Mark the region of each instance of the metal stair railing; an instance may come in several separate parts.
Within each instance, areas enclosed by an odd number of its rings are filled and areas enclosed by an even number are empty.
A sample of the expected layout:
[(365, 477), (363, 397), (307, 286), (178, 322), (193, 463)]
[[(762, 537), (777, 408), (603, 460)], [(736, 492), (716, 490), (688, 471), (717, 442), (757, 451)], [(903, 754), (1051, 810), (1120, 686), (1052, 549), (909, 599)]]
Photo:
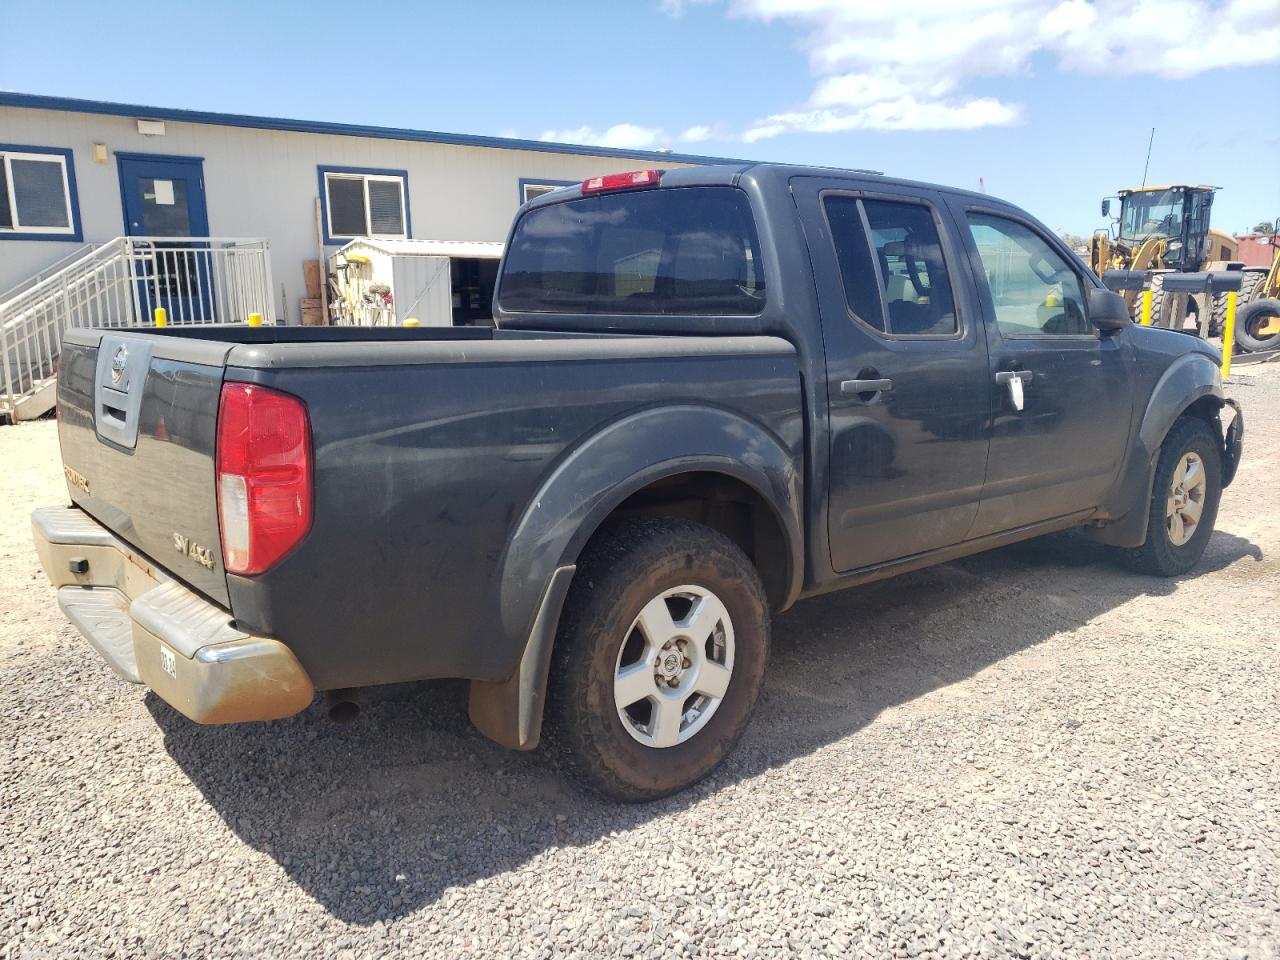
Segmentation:
[(182, 324), (244, 321), (249, 313), (260, 313), (266, 323), (275, 323), (268, 242), (263, 239), (123, 237), (79, 251), (9, 291), (0, 303), (0, 415), (13, 418), (20, 402), (46, 387), (55, 373), (62, 335), (67, 329), (83, 327), (121, 327), (152, 323), (156, 307), (165, 307), (169, 323)]

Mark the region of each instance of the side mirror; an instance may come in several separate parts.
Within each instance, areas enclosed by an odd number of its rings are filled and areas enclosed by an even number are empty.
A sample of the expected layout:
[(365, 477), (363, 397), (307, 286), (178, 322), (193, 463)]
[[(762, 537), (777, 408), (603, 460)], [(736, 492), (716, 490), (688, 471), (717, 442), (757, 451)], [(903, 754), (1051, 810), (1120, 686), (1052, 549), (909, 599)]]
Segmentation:
[(1101, 202), (1101, 215), (1105, 218), (1109, 216), (1110, 207), (1111, 203), (1110, 199), (1103, 199)]
[(1087, 307), (1089, 320), (1094, 327), (1104, 334), (1118, 332), (1132, 323), (1128, 308), (1121, 296), (1106, 289), (1090, 288), (1087, 293)]

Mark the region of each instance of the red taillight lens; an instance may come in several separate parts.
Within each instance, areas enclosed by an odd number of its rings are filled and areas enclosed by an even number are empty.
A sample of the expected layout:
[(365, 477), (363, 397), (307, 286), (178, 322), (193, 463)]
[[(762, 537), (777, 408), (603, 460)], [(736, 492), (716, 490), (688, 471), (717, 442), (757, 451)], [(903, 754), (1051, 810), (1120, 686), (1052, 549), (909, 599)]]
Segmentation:
[(584, 194), (641, 187), (658, 186), (662, 171), (655, 169), (614, 174), (588, 179), (581, 184), (581, 192)]
[(298, 543), (310, 528), (312, 517), (312, 457), (308, 415), (305, 405), (296, 397), (253, 384), (228, 383), (222, 387), (218, 417), (216, 460), (219, 518), (224, 565), (229, 573), (252, 575), (266, 571)]

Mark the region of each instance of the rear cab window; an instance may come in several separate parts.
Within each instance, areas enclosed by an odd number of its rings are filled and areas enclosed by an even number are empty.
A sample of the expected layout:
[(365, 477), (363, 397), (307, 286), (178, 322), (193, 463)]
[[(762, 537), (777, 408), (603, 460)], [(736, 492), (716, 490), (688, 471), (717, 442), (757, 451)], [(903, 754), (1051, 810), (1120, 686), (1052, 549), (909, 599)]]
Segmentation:
[(731, 186), (697, 186), (601, 194), (538, 207), (526, 212), (516, 225), (503, 268), (498, 300), (502, 309), (513, 312), (550, 312), (578, 314), (756, 315), (765, 303), (765, 284), (756, 227), (745, 193)]

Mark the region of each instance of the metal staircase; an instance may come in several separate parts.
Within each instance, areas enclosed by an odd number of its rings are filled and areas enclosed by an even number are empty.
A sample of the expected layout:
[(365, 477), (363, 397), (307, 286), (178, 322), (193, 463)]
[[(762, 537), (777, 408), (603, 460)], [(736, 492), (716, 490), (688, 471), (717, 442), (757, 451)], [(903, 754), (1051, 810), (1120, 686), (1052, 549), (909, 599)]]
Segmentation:
[(267, 324), (275, 322), (268, 243), (262, 239), (120, 237), (105, 243), (88, 245), (0, 296), (0, 422), (37, 418), (54, 407), (55, 377), (63, 331), (79, 327), (122, 327), (153, 323), (157, 306), (165, 309), (169, 324), (243, 322), (250, 313), (259, 313)]

